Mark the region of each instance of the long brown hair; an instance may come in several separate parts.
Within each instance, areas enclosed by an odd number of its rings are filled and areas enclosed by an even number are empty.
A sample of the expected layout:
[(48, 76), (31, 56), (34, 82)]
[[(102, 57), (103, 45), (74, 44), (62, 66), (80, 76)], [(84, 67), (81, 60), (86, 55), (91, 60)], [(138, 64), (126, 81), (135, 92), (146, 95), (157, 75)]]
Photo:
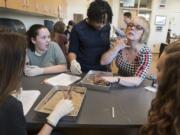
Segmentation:
[(16, 91), (18, 91), (20, 86), (20, 81), (23, 71), (25, 60), (26, 47), (27, 43), (25, 38), (21, 35), (13, 33), (9, 33), (4, 32), (0, 33), (0, 103), (2, 103), (11, 92), (15, 90)]
[(148, 122), (141, 128), (140, 133), (143, 135), (179, 135), (180, 131), (180, 40), (170, 44), (167, 48), (166, 46), (165, 52), (166, 56), (165, 63), (163, 71), (164, 72), (159, 83), (158, 90), (155, 99), (152, 101), (148, 116)]

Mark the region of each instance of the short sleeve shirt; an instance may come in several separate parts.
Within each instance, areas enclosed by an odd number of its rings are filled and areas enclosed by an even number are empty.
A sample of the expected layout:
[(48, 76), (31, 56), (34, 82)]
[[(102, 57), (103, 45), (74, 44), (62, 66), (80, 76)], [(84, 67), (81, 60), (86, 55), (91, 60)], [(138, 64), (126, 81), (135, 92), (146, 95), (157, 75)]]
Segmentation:
[(27, 54), (29, 58), (29, 64), (31, 65), (35, 65), (41, 67), (47, 67), (55, 65), (64, 64), (66, 64), (66, 60), (64, 55), (62, 51), (58, 45), (58, 44), (54, 42), (50, 42), (49, 44), (49, 48), (48, 49), (43, 55), (39, 56), (36, 55), (34, 51), (32, 51), (29, 49), (28, 48)]
[(122, 52), (123, 51), (119, 51), (119, 52), (116, 58), (116, 64), (119, 69), (119, 71), (120, 75), (127, 76), (137, 76), (141, 78), (143, 80), (145, 78), (148, 71), (149, 70), (152, 59), (152, 54), (150, 48), (146, 46), (144, 46), (139, 50), (138, 54), (135, 59), (134, 62), (130, 63), (123, 59)]
[(73, 27), (72, 32), (71, 30), (70, 41), (69, 52), (72, 52), (76, 54), (77, 56), (77, 61), (80, 63), (82, 71), (85, 72), (89, 71), (90, 70), (107, 70), (106, 66), (104, 66), (100, 65), (100, 59), (103, 53), (107, 51), (108, 50), (110, 46), (109, 41), (109, 35), (110, 29), (109, 25), (106, 26), (100, 30), (97, 30), (95, 29), (86, 22), (86, 20), (83, 20), (83, 21)]

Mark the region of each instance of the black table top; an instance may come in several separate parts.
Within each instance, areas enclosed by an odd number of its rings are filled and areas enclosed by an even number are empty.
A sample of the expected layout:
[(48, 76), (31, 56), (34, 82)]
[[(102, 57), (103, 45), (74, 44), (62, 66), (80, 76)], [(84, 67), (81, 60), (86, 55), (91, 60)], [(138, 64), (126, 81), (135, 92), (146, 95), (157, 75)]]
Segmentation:
[[(85, 98), (78, 116), (75, 121), (60, 120), (58, 127), (94, 127), (105, 127), (105, 126), (109, 127), (113, 126), (114, 127), (123, 127), (125, 126), (130, 127), (134, 127), (142, 125), (146, 120), (148, 111), (150, 107), (150, 104), (155, 95), (154, 93), (144, 90), (144, 86), (150, 85), (151, 81), (146, 80), (138, 87), (132, 88), (122, 87), (116, 88), (112, 88), (109, 92), (99, 91), (92, 90), (88, 89)], [(26, 116), (27, 123), (31, 126), (39, 126), (43, 124), (46, 120), (46, 114), (40, 113), (33, 110), (36, 106), (43, 98), (46, 94), (52, 87), (48, 85), (40, 83), (45, 79), (53, 75), (41, 75), (43, 76), (29, 77), (23, 77), (22, 84), (24, 90), (31, 90), (33, 89), (40, 90), (41, 94), (38, 98), (33, 106), (29, 112)], [(112, 107), (116, 108), (115, 109), (115, 116), (116, 117), (112, 118)]]

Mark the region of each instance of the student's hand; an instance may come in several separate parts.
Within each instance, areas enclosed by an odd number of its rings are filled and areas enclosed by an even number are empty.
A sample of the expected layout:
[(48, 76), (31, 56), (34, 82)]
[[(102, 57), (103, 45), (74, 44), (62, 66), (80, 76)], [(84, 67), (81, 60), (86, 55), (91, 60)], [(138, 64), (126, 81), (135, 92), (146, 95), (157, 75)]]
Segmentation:
[(44, 69), (37, 66), (31, 66), (27, 65), (26, 67), (25, 65), (24, 71), (25, 75), (30, 76), (35, 76), (43, 74), (44, 71), (42, 70)]
[(55, 107), (51, 113), (47, 118), (47, 121), (52, 125), (55, 127), (60, 119), (64, 116), (70, 113), (73, 109), (73, 105), (71, 100), (67, 99), (62, 99), (64, 100), (61, 100), (57, 103)]
[(118, 50), (119, 51), (129, 46), (126, 45), (127, 40), (126, 42), (126, 40), (128, 39), (124, 38), (117, 38), (112, 42), (111, 43), (112, 47)]
[(73, 74), (82, 74), (81, 67), (79, 63), (75, 60), (72, 60), (70, 65), (70, 69)]

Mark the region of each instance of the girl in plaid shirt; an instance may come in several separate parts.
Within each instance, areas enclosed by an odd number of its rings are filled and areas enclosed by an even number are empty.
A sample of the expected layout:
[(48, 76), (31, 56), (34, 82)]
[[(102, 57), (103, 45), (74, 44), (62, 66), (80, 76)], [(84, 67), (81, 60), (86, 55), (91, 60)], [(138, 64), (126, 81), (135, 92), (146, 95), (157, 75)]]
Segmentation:
[(144, 79), (147, 73), (151, 63), (152, 53), (151, 55), (151, 50), (145, 44), (148, 38), (149, 34), (149, 23), (142, 17), (136, 17), (133, 21), (128, 24), (126, 31), (126, 39), (118, 38), (114, 41), (112, 43), (112, 47), (106, 52), (102, 55), (101, 62), (102, 65), (106, 65), (112, 62), (112, 61), (115, 57), (116, 64), (119, 69), (119, 72), (120, 76), (112, 77), (105, 77), (103, 78), (110, 82), (114, 82), (120, 79), (119, 83), (122, 85), (127, 86), (137, 86), (141, 84), (141, 83)]

